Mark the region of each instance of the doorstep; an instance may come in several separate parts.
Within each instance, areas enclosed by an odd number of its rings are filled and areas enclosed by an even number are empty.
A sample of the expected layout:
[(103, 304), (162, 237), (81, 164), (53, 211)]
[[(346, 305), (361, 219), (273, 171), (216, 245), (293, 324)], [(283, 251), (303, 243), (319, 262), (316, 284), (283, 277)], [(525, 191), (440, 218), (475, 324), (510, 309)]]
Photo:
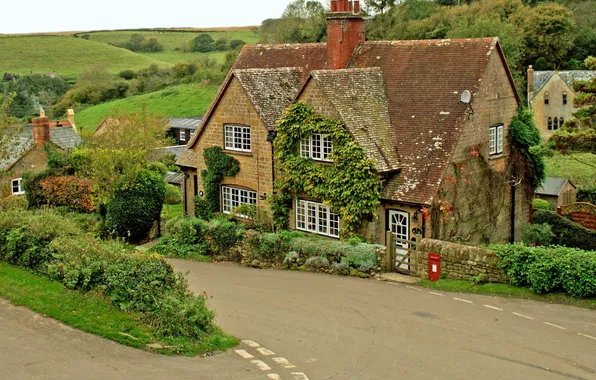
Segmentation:
[(418, 283), (420, 279), (417, 277), (410, 276), (397, 273), (382, 273), (380, 276), (380, 280), (383, 281), (398, 283), (414, 284)]

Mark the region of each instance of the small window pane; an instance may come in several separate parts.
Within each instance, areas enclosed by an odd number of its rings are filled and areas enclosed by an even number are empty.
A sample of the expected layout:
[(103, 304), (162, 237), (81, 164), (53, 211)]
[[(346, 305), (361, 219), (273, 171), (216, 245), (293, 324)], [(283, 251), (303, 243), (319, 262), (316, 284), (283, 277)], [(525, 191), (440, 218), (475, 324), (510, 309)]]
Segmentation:
[(497, 153), (502, 153), (503, 151), (503, 126), (498, 126), (497, 129), (497, 143), (496, 141), (497, 149)]
[(180, 141), (184, 142), (185, 140), (186, 142), (186, 132), (184, 130), (180, 130)]
[(491, 127), (489, 130), (489, 154), (495, 154), (497, 150), (496, 149), (496, 129), (495, 127)]
[(551, 117), (549, 117), (547, 122), (548, 126), (548, 130), (552, 130), (553, 128), (553, 122)]
[(554, 119), (554, 123), (553, 130), (558, 130), (559, 126), (559, 122), (558, 118), (555, 117)]
[(321, 135), (319, 134), (313, 134), (312, 137), (312, 158), (315, 159), (322, 159), (321, 137)]

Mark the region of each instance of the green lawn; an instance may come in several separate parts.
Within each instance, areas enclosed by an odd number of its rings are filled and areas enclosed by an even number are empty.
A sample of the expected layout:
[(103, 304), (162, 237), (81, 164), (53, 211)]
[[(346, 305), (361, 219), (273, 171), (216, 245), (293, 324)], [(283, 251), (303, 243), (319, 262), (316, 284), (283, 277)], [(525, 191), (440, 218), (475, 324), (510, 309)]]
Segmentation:
[(93, 293), (84, 294), (76, 291), (68, 290), (60, 284), (20, 268), (15, 267), (0, 261), (0, 296), (9, 300), (15, 305), (24, 306), (34, 311), (58, 320), (74, 328), (100, 336), (133, 347), (147, 349), (146, 344), (158, 342), (164, 346), (171, 346), (171, 348), (163, 348), (154, 350), (163, 354), (192, 356), (211, 351), (223, 351), (238, 344), (237, 339), (224, 333), (217, 329), (204, 336), (198, 341), (181, 338), (164, 338), (159, 340), (152, 336), (151, 327), (140, 320), (137, 316), (123, 312), (109, 304), (105, 298)]
[(0, 38), (0, 72), (7, 72), (25, 74), (32, 73), (49, 73), (55, 71), (60, 75), (76, 77), (86, 68), (92, 65), (104, 65), (111, 73), (117, 73), (125, 69), (137, 70), (148, 67), (152, 64), (157, 64), (161, 66), (167, 66), (171, 64), (143, 55), (134, 53), (124, 49), (113, 47), (103, 43), (76, 38), (69, 36), (5, 36)]
[(214, 85), (204, 87), (197, 84), (190, 84), (171, 87), (161, 91), (131, 97), (101, 104), (85, 109), (75, 114), (75, 121), (79, 129), (82, 129), (82, 134), (92, 133), (102, 121), (116, 109), (120, 110), (124, 109), (130, 112), (137, 112), (141, 110), (143, 104), (145, 104), (150, 112), (164, 116), (181, 117), (187, 117), (203, 115), (217, 93), (218, 87)]
[(596, 298), (583, 299), (574, 298), (561, 293), (537, 294), (526, 288), (522, 288), (507, 284), (491, 283), (476, 285), (469, 281), (442, 279), (436, 282), (428, 280), (421, 280), (418, 284), (426, 288), (446, 291), (487, 295), (492, 295), (504, 297), (527, 299), (551, 303), (571, 305), (596, 310)]
[(182, 203), (178, 203), (180, 204), (172, 205), (163, 204), (162, 214), (162, 218), (167, 219), (169, 220), (178, 216), (183, 216), (184, 214), (184, 204)]
[[(575, 185), (583, 187), (596, 186), (596, 168), (583, 164), (574, 159), (568, 155), (557, 154), (552, 157), (545, 158), (547, 176), (552, 177), (569, 177)], [(589, 153), (575, 153), (572, 155), (582, 161), (590, 163), (592, 165), (596, 166), (596, 155)]]

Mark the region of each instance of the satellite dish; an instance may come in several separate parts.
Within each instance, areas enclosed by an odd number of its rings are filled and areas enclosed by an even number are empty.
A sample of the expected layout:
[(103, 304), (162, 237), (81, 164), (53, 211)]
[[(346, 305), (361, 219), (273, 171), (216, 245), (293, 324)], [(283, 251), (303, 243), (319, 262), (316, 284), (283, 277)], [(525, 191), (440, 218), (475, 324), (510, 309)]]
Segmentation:
[(462, 103), (469, 104), (471, 99), (471, 92), (468, 90), (464, 90), (461, 94), (460, 102)]

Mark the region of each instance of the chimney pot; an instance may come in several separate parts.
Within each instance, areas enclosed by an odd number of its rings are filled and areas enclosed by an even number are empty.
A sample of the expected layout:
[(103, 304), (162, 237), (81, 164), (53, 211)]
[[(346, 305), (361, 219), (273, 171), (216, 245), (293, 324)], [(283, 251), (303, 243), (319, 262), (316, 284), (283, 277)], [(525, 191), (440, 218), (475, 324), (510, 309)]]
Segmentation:
[(338, 1), (336, 0), (331, 0), (331, 7), (330, 11), (333, 12), (337, 12), (338, 10)]
[(42, 108), (40, 111), (40, 118), (46, 117), (45, 116), (45, 112)]
[(355, 0), (353, 3), (353, 13), (358, 14), (360, 13), (360, 7), (359, 0)]
[(32, 120), (33, 136), (34, 141), (38, 148), (44, 147), (45, 143), (50, 142), (50, 119), (46, 117), (41, 117), (39, 118), (35, 118)]

